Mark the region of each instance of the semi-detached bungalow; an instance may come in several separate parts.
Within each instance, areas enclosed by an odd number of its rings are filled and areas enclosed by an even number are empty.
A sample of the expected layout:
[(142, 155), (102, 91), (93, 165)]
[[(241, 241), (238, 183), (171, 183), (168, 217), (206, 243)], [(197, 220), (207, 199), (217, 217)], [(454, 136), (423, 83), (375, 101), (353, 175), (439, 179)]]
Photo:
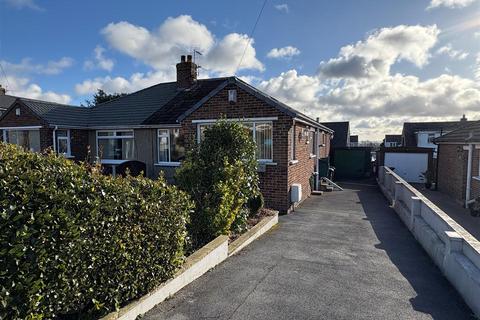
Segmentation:
[(21, 145), (34, 151), (52, 148), (57, 152), (76, 160), (85, 160), (89, 154), (114, 172), (117, 166), (131, 160), (143, 162), (147, 177), (156, 178), (162, 170), (168, 179), (172, 179), (176, 168), (180, 165), (188, 147), (202, 139), (202, 131), (220, 118), (242, 121), (252, 131), (252, 138), (256, 141), (261, 189), (268, 207), (286, 212), (292, 209), (291, 192), (293, 184), (296, 191), (300, 184), (302, 191), (301, 201), (307, 198), (318, 183), (317, 167), (319, 159), (328, 157), (333, 131), (318, 122), (251, 86), (236, 77), (232, 77), (197, 80), (197, 67), (190, 56), (182, 56), (181, 62), (177, 64), (177, 81), (159, 84), (96, 106), (92, 108), (86, 108), (20, 98), (0, 116), (0, 128), (4, 141)]
[(466, 206), (480, 196), (480, 121), (475, 122), (465, 123), (460, 128), (433, 140), (438, 146), (438, 189), (442, 192), (449, 195), (460, 203)]

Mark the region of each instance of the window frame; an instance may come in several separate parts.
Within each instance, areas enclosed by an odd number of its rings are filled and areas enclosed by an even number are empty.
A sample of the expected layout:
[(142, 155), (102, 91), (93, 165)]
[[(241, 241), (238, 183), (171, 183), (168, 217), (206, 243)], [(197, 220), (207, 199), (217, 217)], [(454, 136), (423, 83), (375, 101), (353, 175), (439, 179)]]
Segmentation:
[[(96, 130), (96, 156), (102, 164), (107, 164), (112, 165), (121, 164), (127, 161), (131, 161), (133, 159), (103, 159), (99, 157), (99, 139), (105, 139), (103, 140), (112, 139), (133, 139), (133, 153), (135, 153), (135, 135), (133, 129), (115, 129), (111, 130), (105, 129), (100, 130)], [(120, 132), (131, 132), (131, 135), (116, 135)], [(99, 133), (113, 133), (113, 135), (99, 135)]]
[[(258, 162), (263, 163), (274, 163), (274, 157), (273, 150), (274, 152), (273, 144), (274, 146), (273, 139), (273, 132), (274, 130), (273, 121), (269, 120), (260, 120), (250, 119), (247, 119), (243, 120), (238, 121), (243, 124), (243, 123), (247, 123), (252, 124), (252, 137), (254, 142), (256, 143), (256, 128), (257, 124), (268, 124), (271, 126), (272, 132), (272, 142), (270, 147), (271, 159), (257, 159)], [(210, 126), (215, 124), (214, 120), (211, 122), (205, 122), (197, 123), (197, 143), (201, 143), (201, 126)]]
[[(56, 153), (64, 156), (68, 158), (72, 157), (71, 148), (71, 140), (70, 129), (58, 129), (56, 130), (55, 131), (55, 140), (56, 146), (55, 144), (56, 149)], [(62, 140), (66, 140), (67, 142), (67, 153), (60, 153), (59, 150), (59, 141)], [(67, 132), (67, 136), (58, 136), (58, 131), (65, 131)]]
[[(155, 164), (159, 166), (180, 166), (180, 162), (178, 161), (171, 161), (171, 137), (170, 139), (172, 129), (180, 129), (178, 128), (158, 128), (156, 131), (156, 150), (157, 148), (156, 157), (156, 162)], [(167, 140), (168, 160), (169, 161), (160, 161), (160, 145), (159, 140), (161, 137), (165, 138), (166, 136)], [(160, 134), (161, 131), (165, 131), (168, 133), (164, 134)]]
[[(2, 129), (2, 141), (11, 144), (8, 141), (7, 135), (9, 131), (37, 131), (39, 136), (39, 150), (37, 151), (32, 151), (35, 152), (39, 152), (42, 150), (40, 132), (41, 126), (26, 126), (22, 127), (4, 127), (0, 128), (1, 131)], [(18, 139), (16, 144), (15, 142), (15, 145), (21, 146), (18, 143)], [(31, 151), (33, 150), (28, 150)]]

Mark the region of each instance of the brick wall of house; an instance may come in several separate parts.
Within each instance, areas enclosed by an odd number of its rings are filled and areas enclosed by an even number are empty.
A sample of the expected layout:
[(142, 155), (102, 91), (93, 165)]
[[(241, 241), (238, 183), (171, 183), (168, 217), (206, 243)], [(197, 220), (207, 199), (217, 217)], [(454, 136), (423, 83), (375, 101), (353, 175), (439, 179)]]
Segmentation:
[[(20, 104), (17, 104), (10, 109), (9, 109), (2, 119), (0, 121), (0, 126), (3, 127), (31, 126), (43, 126), (48, 125), (36, 115), (29, 109)], [(16, 115), (16, 108), (20, 108), (20, 116)]]
[(89, 135), (88, 130), (72, 129), (70, 131), (70, 136), (71, 142), (70, 140), (71, 151), (72, 155), (76, 161), (83, 161), (87, 159), (89, 155), (88, 156), (89, 144)]
[[(464, 150), (462, 145), (453, 145), (441, 144), (439, 146), (438, 169), (438, 190), (450, 196), (460, 203), (463, 203), (465, 199), (466, 181), (467, 167), (468, 152)], [(478, 150), (477, 152), (477, 160), (478, 158)], [(478, 165), (476, 169), (478, 172)]]
[[(480, 161), (480, 149), (474, 149), (474, 151), (472, 161), (472, 177), (479, 177), (480, 175), (479, 169)], [(480, 182), (476, 179), (472, 179), (471, 182), (471, 194), (470, 198), (473, 199), (480, 197)]]
[[(323, 132), (319, 133), (319, 157), (320, 159), (329, 157), (330, 152), (331, 134), (326, 132)], [(325, 146), (320, 146), (323, 144)]]
[[(40, 126), (43, 128), (39, 129), (40, 137), (40, 145), (41, 151), (52, 147), (53, 145), (52, 140), (53, 142), (52, 130), (45, 121), (40, 118), (29, 109), (21, 104), (17, 104), (9, 109), (2, 119), (0, 121), (0, 127), (21, 127)], [(20, 110), (20, 114), (18, 117), (15, 110), (19, 108)], [(3, 137), (3, 131), (2, 134)]]
[[(218, 119), (221, 115), (230, 118), (249, 118), (272, 117), (278, 117), (278, 120), (273, 121), (273, 160), (276, 165), (267, 165), (265, 171), (259, 173), (260, 179), (260, 188), (265, 198), (266, 206), (283, 212), (287, 211), (289, 206), (288, 187), (289, 145), (288, 141), (289, 131), (293, 123), (292, 118), (265, 103), (261, 100), (238, 88), (234, 84), (227, 87), (209, 100), (204, 105), (189, 116), (182, 122), (181, 132), (187, 139), (194, 142), (196, 138), (197, 126), (192, 120)], [(237, 103), (231, 105), (228, 101), (228, 89), (237, 89)]]
[[(290, 191), (292, 184), (302, 184), (302, 200), (305, 200), (311, 193), (310, 178), (315, 170), (314, 169), (316, 160), (317, 162), (317, 157), (311, 157), (313, 149), (312, 148), (313, 141), (310, 136), (303, 135), (304, 130), (308, 130), (306, 125), (297, 122), (294, 127), (295, 129), (295, 160), (299, 162), (290, 164), (288, 170), (288, 187)], [(291, 150), (292, 139), (290, 137), (289, 142), (289, 150)], [(293, 126), (290, 131), (290, 135), (294, 133)]]

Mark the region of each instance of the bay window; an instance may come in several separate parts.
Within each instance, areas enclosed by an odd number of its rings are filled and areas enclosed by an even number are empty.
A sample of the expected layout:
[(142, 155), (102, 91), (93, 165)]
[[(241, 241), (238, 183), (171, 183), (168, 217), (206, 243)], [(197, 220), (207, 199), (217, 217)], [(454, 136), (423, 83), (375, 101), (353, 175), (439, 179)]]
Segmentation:
[(157, 134), (157, 162), (160, 164), (179, 164), (181, 160), (183, 160), (185, 156), (185, 149), (182, 138), (180, 135), (180, 128), (169, 128), (167, 129), (158, 129)]
[(101, 131), (97, 131), (97, 156), (101, 159), (102, 163), (121, 163), (127, 160), (134, 160), (134, 135), (133, 130), (111, 131)]
[[(257, 147), (256, 153), (256, 157), (258, 161), (265, 162), (273, 162), (273, 123), (270, 121), (249, 121), (247, 122), (241, 122), (245, 127), (249, 129), (252, 138), (255, 142)], [(197, 133), (199, 142), (203, 138), (205, 129), (213, 125), (215, 123), (203, 123), (198, 125)]]
[(38, 129), (9, 129), (4, 131), (4, 141), (8, 143), (15, 144), (29, 151), (38, 152), (41, 150), (40, 145), (40, 133)]

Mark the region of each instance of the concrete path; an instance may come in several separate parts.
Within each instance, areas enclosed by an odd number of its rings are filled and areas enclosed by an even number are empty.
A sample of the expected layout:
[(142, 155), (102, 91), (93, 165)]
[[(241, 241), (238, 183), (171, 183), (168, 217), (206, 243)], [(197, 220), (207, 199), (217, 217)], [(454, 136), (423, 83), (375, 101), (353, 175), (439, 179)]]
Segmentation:
[(196, 281), (145, 315), (144, 319), (370, 319), (472, 319), (471, 312), (453, 288), (442, 275), (392, 210), (376, 187), (354, 184), (344, 184), (347, 190), (313, 197), (303, 203), (295, 213), (281, 217), (279, 226), (242, 251)]

